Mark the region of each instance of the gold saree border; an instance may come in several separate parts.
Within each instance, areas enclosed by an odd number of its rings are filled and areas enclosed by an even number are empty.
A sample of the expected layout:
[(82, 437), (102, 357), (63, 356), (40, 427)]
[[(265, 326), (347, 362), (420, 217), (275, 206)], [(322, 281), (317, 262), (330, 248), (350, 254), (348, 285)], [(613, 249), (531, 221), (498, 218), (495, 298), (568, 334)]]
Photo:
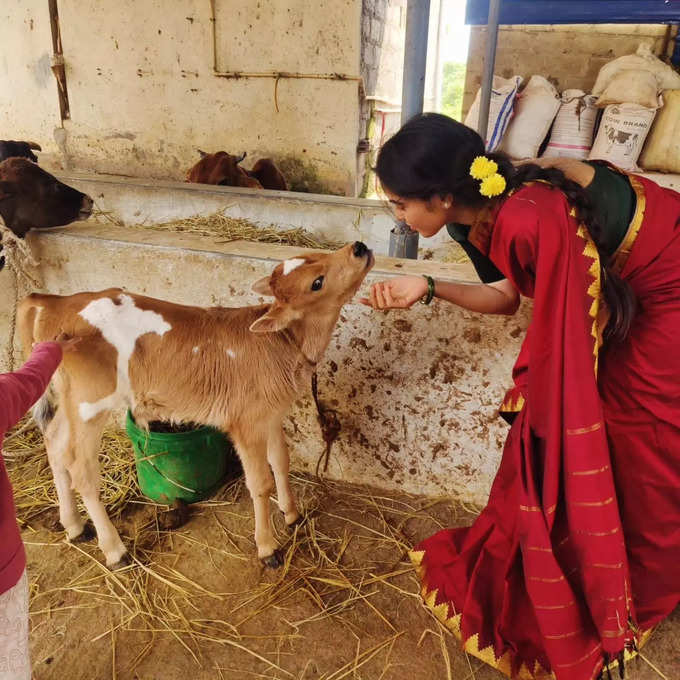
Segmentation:
[[(482, 648), (479, 647), (479, 634), (475, 633), (464, 639), (461, 628), (462, 613), (448, 617), (449, 603), (445, 602), (436, 605), (438, 590), (434, 589), (430, 590), (427, 585), (423, 561), (427, 551), (411, 550), (408, 554), (421, 583), (421, 595), (425, 605), (442, 625), (461, 641), (463, 650), (481, 660), (513, 680), (555, 680), (555, 674), (543, 668), (539, 662), (534, 660), (532, 669), (526, 662), (522, 663), (516, 674), (512, 675), (512, 662), (511, 655), (509, 650), (498, 658), (492, 644)], [(653, 628), (637, 634), (637, 650), (624, 649), (624, 663), (632, 660), (649, 640), (655, 628)], [(594, 668), (592, 679), (595, 680), (600, 671), (600, 658)], [(601, 647), (600, 643), (585, 657), (574, 662), (574, 665), (582, 661)], [(613, 659), (608, 668), (612, 671), (618, 667), (618, 661)]]
[(622, 241), (612, 257), (612, 261), (611, 268), (616, 274), (620, 275), (626, 265), (634, 244), (638, 236), (645, 216), (646, 206), (646, 194), (643, 184), (633, 175), (626, 173), (621, 173), (626, 175), (636, 196), (636, 208), (628, 229)]

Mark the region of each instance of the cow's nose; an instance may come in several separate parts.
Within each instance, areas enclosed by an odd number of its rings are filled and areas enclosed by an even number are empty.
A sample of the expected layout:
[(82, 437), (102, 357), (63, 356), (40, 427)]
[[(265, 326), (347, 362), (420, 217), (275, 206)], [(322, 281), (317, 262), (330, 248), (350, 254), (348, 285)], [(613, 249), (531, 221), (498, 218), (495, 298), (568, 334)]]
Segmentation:
[(93, 199), (88, 195), (83, 195), (81, 206), (81, 212), (87, 212), (91, 213), (93, 206)]
[(354, 243), (353, 252), (356, 257), (361, 257), (365, 256), (368, 251), (367, 246), (362, 242), (358, 241)]

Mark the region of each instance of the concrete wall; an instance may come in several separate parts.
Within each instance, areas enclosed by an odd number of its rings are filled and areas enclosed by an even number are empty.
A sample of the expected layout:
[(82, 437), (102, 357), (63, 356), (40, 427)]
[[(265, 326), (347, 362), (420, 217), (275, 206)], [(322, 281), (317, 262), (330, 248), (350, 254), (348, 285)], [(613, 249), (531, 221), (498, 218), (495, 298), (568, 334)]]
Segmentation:
[[(338, 412), (343, 431), (333, 448), (329, 477), (422, 493), (452, 495), (471, 502), (484, 503), (496, 469), (507, 429), (496, 413), (528, 320), (528, 309), (511, 318), (482, 317), (436, 301), (430, 306), (415, 305), (412, 311), (377, 313), (357, 303), (347, 304), (319, 371), (319, 397)], [(98, 224), (87, 224), (51, 231), (31, 232), (28, 240), (40, 261), (45, 291), (63, 294), (116, 286), (181, 303), (231, 306), (258, 303), (258, 297), (249, 290), (252, 282), (271, 271), (278, 261), (300, 252), (298, 248), (248, 243), (210, 244), (196, 236)], [(306, 395), (295, 404), (286, 425), (291, 443), (293, 465), (313, 471), (324, 448), (310, 396)], [(447, 281), (470, 277), (469, 268), (459, 265), (379, 258), (365, 285), (392, 274), (428, 272)], [(0, 337), (6, 337), (12, 295), (0, 299)], [(0, 272), (0, 289), (9, 290), (8, 273)]]
[[(641, 42), (652, 46), (653, 53), (659, 55), (662, 51), (667, 27), (662, 25), (602, 25), (532, 26), (502, 26), (499, 32), (495, 73), (504, 77), (521, 74), (526, 80), (532, 75), (539, 74), (554, 81), (559, 91), (571, 88), (578, 88), (588, 92), (594, 83), (600, 68), (606, 63), (617, 57), (634, 53)], [(471, 32), (463, 108), (463, 115), (467, 113), (481, 84), (481, 78), (486, 41), (486, 27), (472, 27)]]
[[(53, 138), (60, 123), (56, 85), (49, 68), (52, 45), (46, 0), (6, 0), (0, 9), (0, 93), (4, 93), (0, 121), (4, 138), (30, 138), (44, 145), (44, 165), (144, 177), (182, 179), (186, 169), (198, 159), (196, 149), (247, 151), (252, 163), (259, 156), (295, 156), (313, 164), (329, 190), (354, 195), (356, 179), (356, 148), (359, 132), (359, 84), (357, 80), (289, 79), (255, 78), (225, 79), (213, 74), (213, 35), (209, 0), (186, 0), (178, 4), (151, 0), (122, 0), (114, 4), (87, 0), (59, 0), (59, 9), (71, 118), (64, 122), (65, 144), (60, 147)], [(267, 3), (244, 0), (215, 0), (216, 61), (218, 70), (254, 72), (287, 71), (314, 74), (338, 73), (359, 78), (361, 0), (290, 0)]]

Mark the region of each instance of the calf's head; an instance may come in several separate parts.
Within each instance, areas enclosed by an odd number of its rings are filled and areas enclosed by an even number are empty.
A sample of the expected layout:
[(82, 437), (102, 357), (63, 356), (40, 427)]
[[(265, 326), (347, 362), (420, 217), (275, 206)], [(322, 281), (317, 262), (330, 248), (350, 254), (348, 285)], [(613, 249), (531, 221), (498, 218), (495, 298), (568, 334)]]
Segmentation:
[(278, 265), (272, 274), (256, 282), (252, 287), (255, 292), (276, 298), (268, 311), (250, 326), (252, 332), (274, 332), (283, 330), (298, 320), (325, 320), (334, 324), (343, 305), (354, 296), (374, 262), (373, 253), (361, 242), (355, 242), (333, 252), (308, 254), (287, 260)]
[(91, 215), (93, 202), (90, 197), (63, 183), (34, 163), (24, 158), (14, 157), (0, 163), (0, 213), (7, 227), (22, 238), (29, 229), (62, 226), (78, 220), (85, 220)]

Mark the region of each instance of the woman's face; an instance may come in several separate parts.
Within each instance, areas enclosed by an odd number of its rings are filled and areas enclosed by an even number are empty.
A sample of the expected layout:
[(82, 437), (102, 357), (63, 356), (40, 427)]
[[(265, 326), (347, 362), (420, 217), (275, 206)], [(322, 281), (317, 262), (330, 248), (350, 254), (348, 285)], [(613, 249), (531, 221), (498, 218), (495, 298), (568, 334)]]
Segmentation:
[(400, 197), (383, 187), (384, 192), (393, 209), (396, 218), (404, 223), (424, 237), (434, 237), (449, 220), (450, 202), (442, 200), (439, 196), (435, 196), (428, 200)]

